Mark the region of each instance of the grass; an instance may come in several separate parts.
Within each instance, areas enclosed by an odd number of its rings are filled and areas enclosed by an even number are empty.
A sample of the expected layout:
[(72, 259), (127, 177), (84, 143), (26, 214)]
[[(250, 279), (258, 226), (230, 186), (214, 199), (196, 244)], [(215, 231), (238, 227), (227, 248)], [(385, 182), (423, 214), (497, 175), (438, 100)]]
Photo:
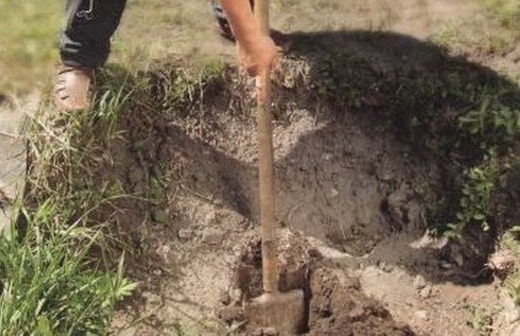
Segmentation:
[[(133, 292), (137, 285), (125, 278), (123, 251), (131, 258), (144, 251), (135, 251), (124, 228), (118, 223), (124, 202), (143, 202), (149, 205), (150, 221), (162, 224), (170, 219), (163, 209), (166, 198), (165, 189), (172, 177), (157, 164), (150, 167), (148, 194), (134, 196), (125, 182), (123, 168), (114, 163), (114, 144), (127, 141), (136, 145), (140, 140), (153, 141), (146, 132), (130, 139), (127, 130), (123, 128), (122, 113), (158, 112), (170, 119), (189, 109), (186, 103), (198, 97), (206, 81), (218, 80), (225, 69), (222, 63), (211, 62), (201, 67), (162, 66), (160, 72), (146, 72), (130, 73), (122, 67), (109, 66), (97, 76), (99, 85), (92, 110), (67, 114), (57, 112), (49, 101), (43, 102), (28, 131), (30, 166), (27, 184), (28, 190), (20, 226), (0, 239), (0, 279), (4, 286), (0, 302), (0, 328), (7, 335), (25, 334), (30, 335), (103, 335), (109, 326), (117, 303)], [(136, 149), (140, 154), (149, 153), (150, 147)], [(189, 334), (187, 330), (177, 329), (178, 334)], [(117, 170), (113, 175), (107, 172), (111, 169)]]
[(471, 318), (467, 322), (468, 325), (482, 336), (490, 335), (493, 330), (492, 326), (493, 320), (493, 316), (495, 316), (495, 312), (491, 311), (493, 310), (488, 307), (484, 306), (477, 306), (473, 307), (469, 307), (470, 312), (472, 313)]
[(27, 1), (1, 0), (0, 5), (0, 74), (0, 92), (11, 92), (18, 94), (40, 89), (48, 79), (53, 70), (53, 64), (57, 59), (57, 37), (63, 11), (62, 2), (50, 1)]
[[(117, 179), (98, 179), (112, 159), (106, 145), (124, 136), (119, 129), (121, 114), (132, 106), (181, 116), (185, 97), (196, 96), (203, 84), (201, 78), (218, 81), (225, 68), (220, 62), (211, 62), (194, 76), (186, 68), (163, 66), (168, 69), (158, 74), (155, 89), (159, 89), (152, 98), (143, 78), (129, 73), (134, 64), (152, 64), (148, 50), (130, 47), (140, 38), (122, 34), (128, 39), (114, 43), (117, 59), (122, 62), (123, 68), (110, 67), (105, 71), (94, 110), (69, 116), (56, 113), (50, 103), (44, 101), (29, 134), (29, 145), (32, 159), (27, 203), (21, 206), (24, 231), (14, 229), (0, 238), (0, 280), (3, 286), (0, 298), (0, 335), (60, 335), (105, 334), (118, 301), (130, 294), (136, 285), (125, 278), (125, 260), (120, 252), (125, 248), (122, 234), (118, 230), (118, 201), (133, 197)], [(496, 167), (484, 157), (491, 151), (516, 141), (519, 133), (518, 102), (510, 99), (515, 87), (505, 82), (496, 83), (485, 75), (472, 77), (459, 63), (445, 63), (446, 69), (440, 76), (432, 74), (396, 72), (394, 81), (382, 82), (393, 114), (382, 116), (413, 141), (443, 157), (464, 152), (468, 147), (476, 151), (479, 160), (468, 166), (459, 201), (460, 207), (451, 213), (459, 218), (454, 231), (460, 233), (465, 226), (476, 224), (481, 227), (490, 215), (489, 201), (496, 179)], [(24, 92), (32, 90), (50, 77), (53, 63), (57, 60), (56, 37), (63, 10), (60, 2), (0, 0), (0, 91)], [(372, 91), (373, 84), (386, 78), (375, 76), (375, 81), (367, 84), (367, 79), (376, 72), (367, 61), (341, 55), (330, 55), (330, 59), (317, 65), (322, 80), (313, 84), (321, 99), (334, 101), (354, 108), (364, 93)], [(512, 0), (478, 0), (495, 9), (501, 23), (507, 28), (516, 29), (518, 22)], [(458, 39), (458, 31), (446, 25), (434, 42), (446, 47)], [(162, 190), (156, 187), (151, 201), (159, 207), (151, 213), (154, 221), (164, 221), (165, 214), (161, 212)], [(457, 108), (453, 119), (443, 120), (436, 112), (443, 109), (435, 102), (450, 102), (443, 107)], [(180, 12), (171, 11), (178, 25), (187, 25)], [(155, 6), (158, 0), (152, 4), (137, 0), (129, 3), (139, 6)], [(337, 69), (356, 69), (354, 73), (344, 76)], [(478, 328), (485, 321), (477, 313), (474, 323)], [(296, 1), (280, 0), (283, 6), (294, 6)], [(165, 172), (161, 172), (153, 184), (160, 184)], [(181, 327), (172, 334), (190, 334)], [(169, 27), (166, 15), (161, 17), (161, 24)], [(520, 294), (520, 285), (515, 283), (513, 287)], [(413, 115), (406, 115), (407, 111), (419, 111)], [(130, 18), (139, 16), (135, 10)]]
[(54, 222), (55, 215), (66, 216), (62, 209), (58, 209), (55, 199), (48, 199), (46, 203), (40, 205), (36, 213), (25, 212), (25, 218), (29, 227), (25, 235), (21, 236), (13, 229), (10, 235), (0, 238), (0, 257), (2, 289), (0, 304), (0, 329), (2, 335), (102, 335), (110, 321), (116, 302), (130, 294), (135, 285), (124, 279), (121, 259), (121, 266), (115, 273), (108, 273), (102, 268), (96, 269), (90, 268), (87, 256), (92, 245), (96, 243), (98, 232), (81, 226), (79, 221), (68, 226)]
[[(134, 198), (118, 180), (100, 180), (97, 173), (107, 167), (112, 159), (105, 152), (107, 144), (120, 137), (119, 122), (120, 113), (127, 110), (130, 98), (140, 107), (145, 103), (149, 87), (144, 87), (128, 73), (136, 67), (152, 63), (146, 51), (136, 51), (117, 40), (114, 44), (115, 52), (128, 68), (109, 67), (101, 76), (102, 85), (97, 92), (95, 108), (91, 111), (69, 115), (57, 113), (48, 98), (49, 92), (41, 94), (44, 98), (27, 134), (31, 164), (27, 183), (28, 195), (20, 209), (21, 215), (19, 222), (0, 238), (0, 335), (101, 335), (106, 334), (118, 302), (132, 293), (136, 285), (125, 277), (125, 260), (121, 251), (127, 248), (117, 218), (119, 201)], [(2, 0), (0, 4), (0, 91), (20, 95), (47, 87), (53, 72), (53, 65), (58, 59), (56, 41), (63, 13), (62, 3), (51, 1), (22, 2)], [(147, 101), (172, 109), (180, 103), (179, 96), (190, 95), (199, 77), (191, 77), (180, 68), (175, 68), (176, 73), (162, 76), (164, 80), (161, 102)], [(218, 63), (210, 62), (209, 75), (222, 69)], [(154, 192), (152, 203), (162, 203)], [(180, 327), (175, 334), (190, 334)], [(158, 217), (160, 210), (155, 209), (151, 217)]]
[(492, 9), (497, 16), (500, 22), (503, 26), (516, 32), (517, 35), (520, 39), (520, 3), (515, 0), (478, 0), (476, 1)]
[[(92, 171), (107, 163), (99, 159), (103, 144), (117, 136), (115, 125), (130, 92), (125, 85), (114, 88), (107, 85), (101, 89), (95, 111), (66, 115), (57, 113), (47, 101), (43, 103), (28, 132), (31, 162), (27, 185), (28, 191), (25, 204), (21, 209), (21, 217), (8, 233), (0, 237), (0, 280), (3, 286), (0, 301), (0, 329), (2, 335), (103, 335), (109, 326), (117, 302), (130, 294), (137, 285), (124, 278), (124, 259), (115, 247), (120, 237), (114, 232), (117, 227), (114, 204), (120, 199), (129, 197), (116, 181), (96, 181)], [(100, 220), (99, 212), (104, 214)]]
[(515, 0), (472, 0), (486, 9), (486, 15), (482, 18), (475, 18), (475, 20), (465, 25), (455, 24), (453, 22), (445, 23), (439, 27), (438, 31), (430, 36), (429, 40), (438, 45), (451, 52), (465, 54), (470, 53), (475, 54), (502, 55), (513, 50), (520, 40), (520, 4)]
[[(109, 209), (116, 200), (127, 196), (117, 184), (104, 183), (100, 185), (93, 179), (90, 171), (99, 154), (100, 141), (107, 141), (115, 135), (115, 123), (126, 97), (118, 84), (114, 90), (106, 88), (98, 101), (96, 113), (74, 115), (73, 119), (56, 113), (49, 101), (43, 101), (27, 134), (31, 163), (27, 181), (29, 193), (24, 203), (19, 205), (21, 216), (0, 238), (0, 335), (104, 335), (110, 323), (117, 302), (130, 294), (136, 285), (125, 278), (123, 255), (110, 247), (118, 238), (112, 233), (114, 216), (109, 213), (104, 221), (94, 216), (102, 209)], [(20, 95), (43, 88), (47, 85), (57, 58), (56, 39), (63, 11), (63, 3), (52, 1), (23, 1), (1, 0), (0, 8), (0, 91)], [(104, 135), (93, 142), (93, 124)]]

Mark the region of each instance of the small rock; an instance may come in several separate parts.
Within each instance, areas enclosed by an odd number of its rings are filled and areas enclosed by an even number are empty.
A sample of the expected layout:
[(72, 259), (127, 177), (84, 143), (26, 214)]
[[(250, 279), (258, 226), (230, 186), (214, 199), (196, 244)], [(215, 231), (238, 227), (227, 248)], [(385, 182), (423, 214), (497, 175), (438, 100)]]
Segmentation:
[(209, 245), (218, 245), (222, 244), (226, 232), (218, 230), (207, 230), (207, 231), (203, 233), (202, 242)]
[(184, 241), (189, 240), (193, 237), (194, 234), (192, 230), (186, 229), (180, 229), (177, 235), (179, 239)]
[(355, 322), (360, 320), (365, 316), (365, 312), (363, 308), (359, 306), (357, 306), (351, 310), (348, 315), (348, 316), (351, 320)]
[(432, 293), (432, 287), (430, 286), (425, 286), (424, 288), (420, 290), (419, 295), (421, 298), (425, 299), (430, 298), (430, 297)]
[(268, 328), (264, 328), (262, 331), (264, 336), (277, 336), (279, 335), (278, 332), (275, 328), (270, 327)]
[(441, 261), (440, 263), (440, 267), (444, 269), (448, 270), (453, 268), (453, 264), (450, 263), (445, 261)]
[(377, 265), (378, 265), (379, 268), (385, 272), (389, 273), (393, 271), (394, 267), (391, 265), (385, 262), (381, 261), (379, 261)]
[(244, 217), (235, 211), (221, 209), (216, 212), (214, 216), (216, 223), (221, 227), (229, 228), (235, 231), (240, 231), (244, 230), (247, 226), (248, 222), (247, 218)]
[(325, 161), (330, 161), (332, 158), (332, 154), (328, 153), (326, 153), (322, 155), (322, 159)]
[(263, 332), (261, 328), (258, 328), (248, 333), (247, 336), (263, 336)]
[(334, 199), (334, 198), (338, 197), (339, 193), (339, 191), (337, 189), (333, 188), (331, 188), (329, 192), (329, 197), (330, 199)]
[(308, 250), (308, 253), (311, 258), (319, 260), (323, 259), (323, 256), (319, 250), (320, 249), (314, 248), (312, 248)]
[(155, 251), (156, 254), (161, 257), (164, 261), (168, 260), (169, 253), (171, 249), (168, 245), (160, 245)]
[(161, 297), (148, 291), (146, 291), (141, 294), (145, 299), (148, 304), (157, 304), (161, 303)]
[(425, 310), (419, 310), (414, 313), (415, 317), (416, 317), (421, 320), (426, 321), (428, 320), (428, 312)]
[(152, 212), (152, 217), (153, 221), (158, 223), (163, 224), (169, 221), (170, 217), (169, 217), (168, 213), (163, 210), (156, 210)]
[(203, 226), (208, 227), (216, 226), (215, 225), (217, 221), (217, 220), (215, 212), (212, 211), (208, 212), (202, 221)]
[(227, 292), (228, 295), (230, 300), (230, 303), (239, 303), (241, 302), (244, 295), (244, 294), (240, 288), (235, 288)]
[(459, 254), (453, 254), (452, 257), (453, 259), (459, 267), (462, 267), (464, 264), (464, 258), (462, 254), (458, 253)]
[(229, 292), (225, 290), (222, 290), (219, 295), (219, 302), (224, 305), (229, 305), (231, 301), (231, 298)]
[(457, 266), (462, 267), (464, 264), (464, 255), (463, 248), (458, 244), (452, 244), (448, 246), (449, 249), (448, 253), (449, 257), (449, 261), (456, 264)]
[(413, 283), (413, 285), (416, 290), (420, 290), (424, 288), (427, 284), (426, 281), (422, 275), (417, 275), (414, 280)]
[(228, 323), (230, 323), (234, 321), (242, 321), (245, 319), (244, 312), (242, 308), (237, 306), (229, 306), (222, 309), (218, 312), (218, 317), (222, 320)]
[(393, 175), (389, 172), (381, 172), (378, 176), (378, 177), (381, 181), (386, 182), (391, 181), (393, 179)]

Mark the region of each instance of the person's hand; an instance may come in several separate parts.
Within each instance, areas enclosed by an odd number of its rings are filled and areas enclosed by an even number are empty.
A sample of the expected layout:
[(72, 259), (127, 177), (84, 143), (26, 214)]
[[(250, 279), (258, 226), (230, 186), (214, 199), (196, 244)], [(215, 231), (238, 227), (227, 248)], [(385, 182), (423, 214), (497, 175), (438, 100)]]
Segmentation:
[(250, 76), (267, 76), (271, 69), (272, 69), (278, 64), (278, 55), (281, 49), (277, 47), (271, 38), (263, 34), (259, 34), (259, 36), (247, 43), (242, 44), (238, 43), (238, 51), (240, 63)]

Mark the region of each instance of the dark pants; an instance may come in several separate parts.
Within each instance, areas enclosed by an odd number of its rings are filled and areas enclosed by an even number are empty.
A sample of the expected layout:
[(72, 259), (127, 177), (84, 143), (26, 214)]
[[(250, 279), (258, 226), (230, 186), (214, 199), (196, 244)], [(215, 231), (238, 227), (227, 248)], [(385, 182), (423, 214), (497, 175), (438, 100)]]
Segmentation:
[(67, 0), (66, 9), (66, 15), (67, 25), (60, 37), (60, 54), (63, 64), (70, 66), (96, 68), (104, 65), (110, 52), (110, 39), (118, 26), (126, 4), (126, 0)]
[[(80, 67), (97, 68), (104, 65), (110, 53), (110, 39), (118, 26), (126, 4), (126, 0), (67, 0), (66, 9), (66, 16), (67, 24), (65, 30), (61, 33), (60, 40), (60, 54), (62, 63), (69, 66)], [(224, 13), (217, 0), (212, 0), (213, 11), (216, 19), (220, 26), (230, 35), (232, 35), (230, 28)], [(250, 0), (251, 6), (253, 6), (254, 1)]]

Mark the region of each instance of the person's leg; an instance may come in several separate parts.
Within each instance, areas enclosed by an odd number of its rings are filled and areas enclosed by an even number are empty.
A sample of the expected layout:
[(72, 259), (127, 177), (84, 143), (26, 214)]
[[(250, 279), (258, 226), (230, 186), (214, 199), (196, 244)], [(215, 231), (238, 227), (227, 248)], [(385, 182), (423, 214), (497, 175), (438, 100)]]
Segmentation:
[(60, 38), (60, 53), (63, 64), (69, 66), (77, 67), (96, 68), (104, 65), (108, 57), (110, 50), (110, 39), (118, 26), (127, 0), (67, 0), (66, 11), (67, 24)]
[[(216, 29), (219, 35), (228, 40), (235, 43), (235, 38), (232, 31), (225, 13), (220, 5), (220, 0), (211, 0), (211, 5), (214, 16), (217, 22)], [(271, 29), (270, 32), (271, 37), (278, 47), (279, 47), (286, 51), (290, 48), (290, 41), (289, 36), (275, 29)], [(250, 0), (250, 4), (252, 9), (254, 9), (254, 0)]]
[(127, 0), (67, 0), (66, 9), (66, 26), (60, 36), (60, 53), (62, 64), (57, 77), (55, 89), (55, 102), (60, 109), (67, 111), (89, 108), (89, 93), (93, 70), (104, 65), (110, 52), (110, 39), (118, 26)]

